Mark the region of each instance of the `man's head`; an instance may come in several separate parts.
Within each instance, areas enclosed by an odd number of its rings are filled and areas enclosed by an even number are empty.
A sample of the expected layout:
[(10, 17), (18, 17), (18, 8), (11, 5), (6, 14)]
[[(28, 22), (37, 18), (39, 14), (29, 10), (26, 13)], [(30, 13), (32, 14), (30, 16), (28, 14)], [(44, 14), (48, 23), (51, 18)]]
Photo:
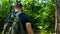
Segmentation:
[(20, 10), (21, 12), (22, 8), (22, 4), (19, 2), (14, 5), (15, 12), (16, 10), (19, 11)]

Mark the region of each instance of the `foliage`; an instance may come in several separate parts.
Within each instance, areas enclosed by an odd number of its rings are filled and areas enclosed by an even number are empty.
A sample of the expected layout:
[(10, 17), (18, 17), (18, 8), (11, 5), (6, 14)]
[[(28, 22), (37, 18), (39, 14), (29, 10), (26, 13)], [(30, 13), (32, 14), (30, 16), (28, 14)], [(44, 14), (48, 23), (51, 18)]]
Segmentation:
[[(52, 33), (55, 32), (55, 5), (56, 1), (54, 0), (21, 0), (21, 1), (23, 4), (23, 12), (30, 16), (30, 18), (33, 28), (34, 31), (44, 32), (48, 33)], [(10, 14), (10, 7), (11, 9), (10, 4), (11, 2), (12, 4), (12, 10), (11, 11), (15, 11), (14, 10), (13, 6), (16, 0), (11, 1), (3, 0), (1, 1), (0, 2), (1, 2), (0, 5), (0, 24), (1, 26), (0, 27), (4, 26), (3, 25), (3, 21), (5, 20), (6, 16), (8, 16), (9, 12)], [(1, 30), (2, 30), (2, 28), (0, 28)]]

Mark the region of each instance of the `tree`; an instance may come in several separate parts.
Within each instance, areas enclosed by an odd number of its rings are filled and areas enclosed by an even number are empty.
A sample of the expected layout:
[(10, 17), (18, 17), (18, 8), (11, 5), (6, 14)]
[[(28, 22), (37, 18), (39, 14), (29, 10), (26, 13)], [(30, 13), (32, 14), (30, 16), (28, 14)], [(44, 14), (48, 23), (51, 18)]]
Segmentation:
[[(29, 1), (25, 0), (20, 0), (23, 4), (23, 12), (28, 15), (30, 16), (30, 18), (33, 28), (33, 30), (39, 32), (49, 34), (47, 33), (51, 33), (55, 32), (55, 6), (56, 8), (55, 4), (56, 6), (56, 1), (54, 0), (27, 0)], [(1, 0), (0, 3), (2, 1), (1, 5), (0, 8), (1, 6), (0, 11), (0, 18), (1, 28), (1, 32), (3, 27), (1, 26), (3, 26), (3, 22), (6, 18), (7, 16), (10, 12), (10, 2), (12, 5), (12, 10), (11, 10), (13, 13), (14, 9), (13, 7), (16, 1), (16, 0), (9, 1), (5, 0)], [(4, 13), (3, 14), (3, 12), (4, 12)]]

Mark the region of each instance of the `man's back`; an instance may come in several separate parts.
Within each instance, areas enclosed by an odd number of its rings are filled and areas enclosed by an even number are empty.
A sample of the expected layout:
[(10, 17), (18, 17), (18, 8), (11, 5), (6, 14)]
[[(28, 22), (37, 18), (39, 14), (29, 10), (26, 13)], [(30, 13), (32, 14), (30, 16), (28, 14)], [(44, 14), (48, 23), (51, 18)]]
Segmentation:
[[(26, 22), (30, 22), (29, 18), (26, 14), (22, 13), (19, 15), (19, 17), (23, 26), (24, 31), (26, 32), (26, 24), (25, 26)], [(19, 32), (20, 28), (19, 26), (17, 32), (19, 34), (20, 30)], [(12, 14), (17, 14), (19, 12), (15, 12)], [(6, 21), (10, 19), (9, 17), (10, 17), (9, 15)]]

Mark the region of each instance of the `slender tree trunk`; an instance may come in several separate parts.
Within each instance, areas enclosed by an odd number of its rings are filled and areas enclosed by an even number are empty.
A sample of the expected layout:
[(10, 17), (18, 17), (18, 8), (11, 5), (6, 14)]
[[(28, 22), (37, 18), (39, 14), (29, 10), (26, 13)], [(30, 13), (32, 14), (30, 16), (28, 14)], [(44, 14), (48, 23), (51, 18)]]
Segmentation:
[(57, 14), (56, 18), (57, 16), (57, 25), (56, 30), (56, 34), (60, 34), (60, 0), (55, 0), (57, 1), (56, 4)]

